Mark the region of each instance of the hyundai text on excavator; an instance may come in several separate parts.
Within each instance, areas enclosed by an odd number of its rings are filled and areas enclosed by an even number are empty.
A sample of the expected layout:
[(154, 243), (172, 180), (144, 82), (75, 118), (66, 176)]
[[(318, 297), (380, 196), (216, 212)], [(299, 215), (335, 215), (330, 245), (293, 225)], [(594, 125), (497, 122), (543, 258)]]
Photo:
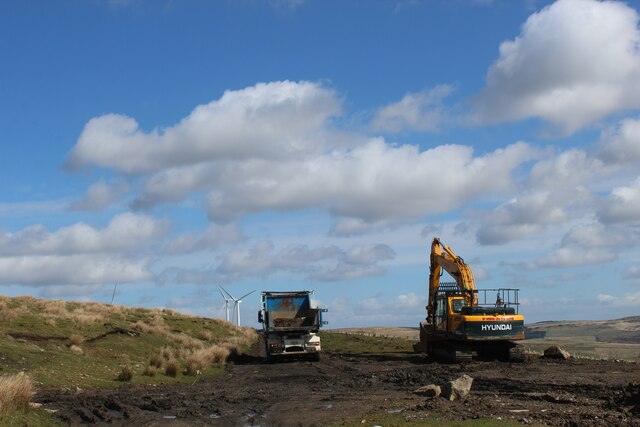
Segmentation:
[[(416, 351), (426, 353), (431, 357), (450, 362), (471, 359), (474, 355), (482, 359), (497, 359), (505, 361), (523, 361), (523, 349), (513, 341), (524, 339), (524, 316), (519, 314), (518, 289), (507, 288), (478, 290), (470, 267), (446, 245), (442, 244), (439, 238), (434, 237), (431, 247), (429, 283), (429, 291), (426, 322), (420, 323), (420, 342), (414, 346)], [(453, 278), (455, 282), (440, 282), (443, 269)]]

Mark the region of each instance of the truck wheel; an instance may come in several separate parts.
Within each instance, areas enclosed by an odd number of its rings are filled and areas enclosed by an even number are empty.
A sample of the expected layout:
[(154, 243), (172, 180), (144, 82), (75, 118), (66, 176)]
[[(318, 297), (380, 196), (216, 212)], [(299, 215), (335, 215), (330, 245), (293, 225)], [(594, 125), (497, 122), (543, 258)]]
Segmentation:
[(307, 360), (311, 362), (319, 362), (320, 358), (320, 354), (318, 353), (315, 353), (307, 355)]

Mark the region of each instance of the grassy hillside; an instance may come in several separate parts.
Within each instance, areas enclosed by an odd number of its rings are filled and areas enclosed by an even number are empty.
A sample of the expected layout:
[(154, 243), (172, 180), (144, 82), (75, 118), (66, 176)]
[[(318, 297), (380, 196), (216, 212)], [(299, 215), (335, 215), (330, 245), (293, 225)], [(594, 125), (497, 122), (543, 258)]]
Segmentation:
[(530, 339), (547, 338), (570, 337), (589, 337), (598, 342), (618, 343), (627, 344), (640, 344), (640, 316), (629, 317), (614, 320), (594, 321), (552, 321), (540, 322), (528, 325), (526, 329), (527, 335)]
[(560, 346), (578, 356), (614, 359), (623, 359), (631, 361), (640, 361), (640, 315), (613, 320), (595, 321), (548, 321), (531, 324), (526, 327), (526, 338), (525, 345), (536, 351), (542, 351), (550, 345), (555, 344)]
[(253, 328), (238, 328), (224, 321), (184, 315), (168, 310), (132, 308), (102, 304), (45, 300), (28, 297), (11, 298), (0, 296), (0, 374), (23, 372), (28, 373), (37, 386), (76, 387), (114, 387), (125, 381), (140, 383), (166, 383), (186, 381), (193, 382), (196, 374), (212, 375), (220, 372), (227, 356), (237, 348), (247, 346), (257, 338)]

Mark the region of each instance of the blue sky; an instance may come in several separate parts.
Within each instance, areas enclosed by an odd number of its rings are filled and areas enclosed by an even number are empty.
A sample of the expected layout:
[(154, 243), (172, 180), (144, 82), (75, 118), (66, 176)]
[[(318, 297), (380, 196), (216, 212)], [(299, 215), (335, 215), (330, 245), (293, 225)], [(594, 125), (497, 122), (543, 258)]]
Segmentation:
[[(179, 1), (165, 0), (77, 0), (23, 2), (10, 0), (0, 5), (0, 293), (108, 302), (117, 282), (117, 304), (172, 308), (192, 314), (222, 317), (222, 302), (215, 283), (238, 295), (254, 290), (314, 289), (332, 326), (415, 325), (425, 316), (429, 243), (437, 234), (472, 266), (480, 288), (519, 287), (526, 320), (605, 319), (637, 314), (640, 301), (640, 45), (639, 1), (396, 0), (363, 2), (300, 0)], [(243, 303), (243, 320), (254, 319), (259, 298), (254, 294)]]

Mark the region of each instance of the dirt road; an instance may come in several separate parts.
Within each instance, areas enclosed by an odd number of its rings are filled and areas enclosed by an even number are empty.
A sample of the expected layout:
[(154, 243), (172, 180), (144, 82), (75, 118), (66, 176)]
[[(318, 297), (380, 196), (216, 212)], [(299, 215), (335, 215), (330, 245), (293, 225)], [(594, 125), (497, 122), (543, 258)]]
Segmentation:
[[(403, 355), (358, 356), (325, 353), (319, 363), (300, 361), (266, 365), (259, 357), (246, 356), (228, 366), (226, 373), (220, 377), (200, 379), (193, 385), (149, 386), (130, 385), (111, 390), (84, 390), (78, 393), (74, 391), (40, 390), (35, 400), (44, 404), (44, 408), (55, 409), (64, 422), (75, 425), (85, 423), (150, 426), (218, 425), (223, 426), (261, 425), (266, 426), (324, 425), (345, 420), (358, 421), (376, 413), (399, 413), (406, 419), (419, 420), (429, 416), (455, 420), (473, 418), (512, 418), (524, 423), (541, 423), (558, 426), (613, 425), (640, 426), (640, 365), (631, 363), (573, 360), (559, 362), (537, 359), (521, 364), (474, 361), (458, 365), (450, 365), (431, 362), (421, 356)], [(466, 400), (451, 402), (441, 398), (429, 400), (414, 394), (416, 388), (429, 384), (441, 384), (467, 373), (474, 378), (471, 394)]]

